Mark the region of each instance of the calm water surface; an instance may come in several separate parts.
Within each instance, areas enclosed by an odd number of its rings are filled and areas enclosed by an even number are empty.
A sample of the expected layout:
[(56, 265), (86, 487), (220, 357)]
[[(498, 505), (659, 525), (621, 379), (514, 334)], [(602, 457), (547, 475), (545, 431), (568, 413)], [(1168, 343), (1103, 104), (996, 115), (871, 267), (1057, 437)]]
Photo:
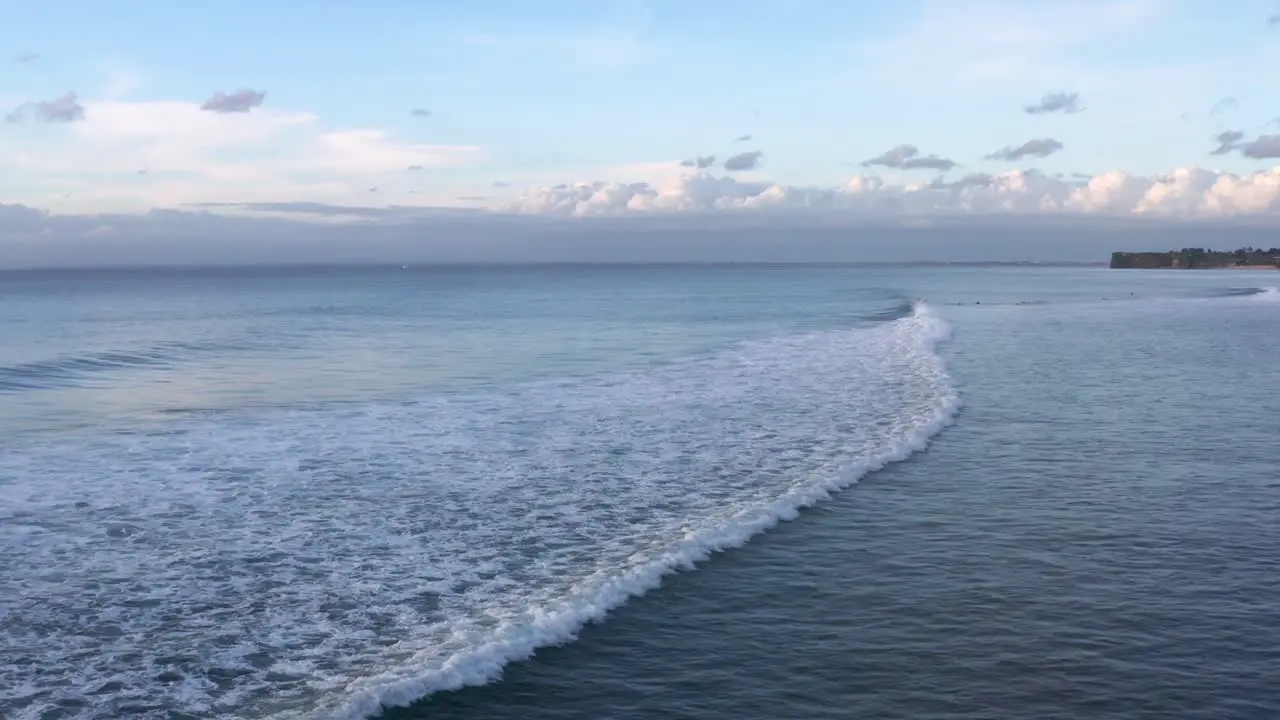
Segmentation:
[(582, 267), (10, 273), (0, 278), (0, 572), (12, 581), (0, 588), (0, 715), (7, 717), (361, 717), (390, 705), (389, 718), (1169, 718), (1279, 718), (1280, 474), (1273, 447), (1280, 432), (1280, 276), (1264, 272), (1114, 272), (1092, 268)]

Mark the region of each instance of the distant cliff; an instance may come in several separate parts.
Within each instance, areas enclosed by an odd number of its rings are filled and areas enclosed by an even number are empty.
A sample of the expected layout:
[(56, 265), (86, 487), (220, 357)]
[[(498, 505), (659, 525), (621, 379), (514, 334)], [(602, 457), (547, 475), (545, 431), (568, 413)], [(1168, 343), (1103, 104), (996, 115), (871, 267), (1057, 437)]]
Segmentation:
[(1218, 251), (1199, 248), (1185, 248), (1180, 250), (1164, 252), (1113, 252), (1109, 266), (1114, 269), (1207, 269), (1241, 267), (1272, 267), (1280, 269), (1280, 248), (1263, 249), (1255, 248), (1243, 248), (1231, 251)]

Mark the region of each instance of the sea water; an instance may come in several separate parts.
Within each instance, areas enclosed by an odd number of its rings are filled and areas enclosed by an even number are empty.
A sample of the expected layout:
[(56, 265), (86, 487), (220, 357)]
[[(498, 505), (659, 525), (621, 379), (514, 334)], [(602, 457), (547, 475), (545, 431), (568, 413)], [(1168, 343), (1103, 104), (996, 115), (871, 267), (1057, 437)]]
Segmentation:
[(409, 717), (839, 717), (855, 708), (867, 716), (1078, 717), (1080, 712), (1152, 708), (1217, 717), (1263, 717), (1280, 707), (1264, 676), (1280, 662), (1276, 558), (1280, 558), (1280, 482), (1273, 456), (1280, 425), (1280, 300), (1272, 273), (1128, 271), (1058, 267), (656, 266), (336, 268), (26, 272), (0, 275), (0, 637), (0, 713), (7, 717), (367, 717), (383, 710)]

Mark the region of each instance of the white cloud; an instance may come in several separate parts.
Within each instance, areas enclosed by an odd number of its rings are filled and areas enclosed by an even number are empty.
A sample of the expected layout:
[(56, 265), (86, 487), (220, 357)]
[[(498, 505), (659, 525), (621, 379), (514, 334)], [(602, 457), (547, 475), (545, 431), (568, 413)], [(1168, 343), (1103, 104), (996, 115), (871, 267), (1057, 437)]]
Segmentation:
[(388, 133), (378, 130), (354, 130), (319, 134), (315, 139), (315, 153), (307, 155), (310, 160), (301, 165), (308, 169), (324, 169), (347, 173), (365, 173), (372, 174), (400, 171), (411, 165), (426, 168), (455, 167), (470, 164), (482, 150), (476, 146), (459, 146), (398, 143)]
[(1067, 209), (1095, 213), (1122, 213), (1135, 210), (1153, 186), (1153, 181), (1142, 177), (1136, 177), (1121, 171), (1112, 171), (1090, 178), (1085, 186), (1073, 189), (1063, 205)]
[(480, 147), (404, 143), (379, 129), (332, 130), (324, 127), (317, 115), (263, 106), (250, 113), (214, 113), (202, 111), (198, 102), (162, 101), (84, 101), (85, 118), (55, 132), (16, 127), (0, 135), (0, 165), (14, 169), (24, 184), (0, 188), (0, 195), (31, 205), (80, 212), (175, 206), (183, 203), (220, 201), (309, 200), (336, 202), (369, 202), (367, 188), (381, 183), (384, 175), (401, 174), (410, 164), (430, 168), (466, 166), (483, 158)]
[(1280, 166), (1268, 170), (1241, 177), (1226, 175), (1219, 176), (1204, 195), (1204, 199), (1207, 211), (1215, 214), (1264, 213), (1280, 211)]
[(829, 188), (746, 182), (701, 171), (688, 171), (663, 185), (610, 181), (584, 182), (540, 188), (524, 194), (513, 202), (497, 203), (489, 208), (496, 211), (569, 217), (640, 214), (724, 211), (797, 211), (916, 216), (933, 214), (1052, 213), (1135, 215), (1167, 217), (1211, 217), (1280, 212), (1280, 165), (1272, 169), (1244, 175), (1187, 167), (1162, 176), (1148, 177), (1114, 171), (1083, 180), (1056, 179), (1037, 172), (1016, 170), (995, 175), (972, 175), (959, 180), (892, 184), (875, 175), (857, 175), (844, 186)]
[[(1141, 197), (1132, 207), (1135, 212), (1144, 213), (1151, 212), (1178, 215), (1192, 215), (1209, 212), (1211, 203), (1209, 193), (1221, 178), (1218, 173), (1198, 168), (1180, 168), (1146, 187)], [(1126, 206), (1131, 202), (1131, 198), (1125, 198), (1122, 206)], [(1144, 188), (1140, 185), (1136, 190)]]

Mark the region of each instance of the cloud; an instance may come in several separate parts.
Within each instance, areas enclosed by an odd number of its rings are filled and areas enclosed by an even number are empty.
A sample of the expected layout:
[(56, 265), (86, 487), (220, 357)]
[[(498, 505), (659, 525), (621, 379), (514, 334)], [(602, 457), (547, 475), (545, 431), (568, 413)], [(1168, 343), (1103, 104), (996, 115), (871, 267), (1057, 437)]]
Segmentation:
[(19, 204), (12, 204), (0, 203), (0, 231), (27, 230), (40, 227), (49, 217), (48, 213)]
[(1055, 92), (1044, 95), (1039, 102), (1024, 106), (1024, 111), (1029, 114), (1045, 114), (1059, 112), (1065, 114), (1072, 114), (1080, 112), (1085, 108), (1080, 107), (1080, 97), (1078, 93)]
[(218, 91), (200, 106), (202, 110), (217, 113), (246, 113), (255, 108), (261, 106), (265, 98), (265, 91), (259, 92), (250, 89), (244, 88), (228, 94)]
[(78, 100), (77, 93), (70, 91), (51, 100), (24, 103), (6, 115), (5, 120), (10, 123), (18, 123), (30, 117), (38, 121), (53, 123), (70, 123), (85, 120), (85, 108)]
[(501, 181), (494, 181), (492, 184), (493, 187), (498, 188), (506, 188), (511, 186), (511, 182)]
[[(201, 210), (232, 210), (238, 212), (264, 213), (274, 216), (314, 216), (327, 220), (335, 218), (354, 218), (392, 222), (460, 214), (475, 214), (475, 208), (448, 208), (393, 205), (376, 206), (336, 204), (304, 201), (277, 201), (236, 203), (220, 202), (186, 204), (183, 208)], [(161, 215), (177, 213), (186, 211), (153, 211), (150, 215)], [(242, 215), (217, 217), (243, 217)]]
[(680, 163), (681, 166), (686, 167), (701, 169), (709, 168), (715, 164), (716, 158), (713, 154), (709, 156), (700, 156), (693, 159), (685, 160)]
[(723, 165), (724, 170), (732, 172), (737, 171), (744, 171), (756, 169), (758, 166), (763, 154), (761, 151), (750, 151), (734, 155), (726, 159)]
[(1280, 24), (1280, 14), (1274, 14), (1269, 16), (1267, 22), (1271, 25)]
[(423, 165), (417, 164), (412, 164), (414, 165), (409, 165), (406, 169), (410, 171), (420, 171), (425, 169)]
[(432, 116), (433, 112), (430, 110), (422, 108), (414, 108), (409, 111), (410, 116), (424, 118)]
[(351, 130), (319, 133), (314, 140), (318, 155), (300, 159), (301, 167), (305, 169), (374, 174), (396, 172), (407, 166), (404, 161), (427, 168), (453, 167), (470, 164), (479, 154), (480, 147), (419, 144), (404, 144), (393, 141), (389, 133), (382, 130)]
[[(428, 169), (471, 166), (485, 158), (478, 146), (421, 144), (402, 141), (385, 131), (374, 129), (334, 130), (326, 127), (315, 114), (265, 107), (250, 113), (205, 112), (197, 102), (167, 101), (84, 101), (84, 120), (70, 124), (67, 133), (49, 134), (0, 133), (0, 165), (24, 182), (4, 189), (9, 198), (38, 206), (78, 212), (178, 206), (189, 202), (309, 200), (331, 202), (355, 202), (373, 184), (389, 190), (411, 165)], [(133, 176), (139, 167), (147, 167), (153, 177), (148, 183), (120, 183), (122, 176)]]
[(898, 169), (932, 169), (946, 171), (956, 167), (957, 163), (951, 160), (934, 155), (920, 156), (917, 146), (903, 143), (877, 156), (861, 163), (865, 167), (880, 166)]
[(1210, 107), (1209, 114), (1212, 116), (1238, 109), (1240, 103), (1233, 97), (1227, 96), (1217, 101)]
[(465, 202), (485, 202), (493, 200), (493, 196), (481, 195), (467, 195), (463, 196), (456, 196), (454, 199)]
[(34, 109), (36, 117), (44, 122), (75, 122), (85, 119), (85, 107), (79, 103), (75, 92), (68, 92), (50, 101), (40, 101), (35, 104)]
[[(952, 182), (939, 178), (930, 182), (894, 185), (875, 175), (857, 175), (842, 187), (804, 187), (773, 183), (747, 183), (705, 172), (689, 173), (662, 188), (645, 183), (598, 182), (565, 184), (532, 190), (513, 202), (491, 206), (495, 211), (566, 217), (727, 211), (837, 213), (868, 217), (939, 216), (1000, 214), (1137, 216), (1161, 218), (1221, 218), (1270, 214), (1280, 221), (1280, 171), (1280, 167), (1244, 175), (1187, 167), (1163, 175), (1143, 176), (1114, 171), (1082, 179), (1055, 178), (1033, 170), (1016, 170), (992, 175), (975, 173)], [(1280, 156), (1279, 137), (1273, 150)]]
[(989, 187), (996, 182), (996, 176), (984, 173), (971, 173), (955, 181), (946, 181), (944, 178), (940, 177), (929, 183), (929, 189), (938, 190), (952, 190), (973, 187), (982, 188)]
[(31, 63), (39, 60), (41, 56), (36, 53), (22, 53), (15, 56), (14, 60), (19, 63)]
[(523, 194), (513, 202), (500, 204), (491, 209), (522, 214), (542, 214), (565, 217), (579, 217), (624, 214), (630, 212), (652, 213), (702, 211), (728, 207), (758, 195), (770, 186), (766, 183), (747, 183), (728, 177), (717, 177), (707, 172), (683, 174), (662, 188), (643, 182), (587, 182), (558, 185), (535, 189)]
[(1232, 130), (1228, 130), (1217, 134), (1214, 139), (1218, 144), (1217, 148), (1210, 152), (1211, 155), (1223, 155), (1228, 153), (1235, 149), (1237, 143), (1245, 137), (1243, 132)]
[(750, 134), (746, 134), (736, 138), (734, 142), (747, 142), (751, 141), (753, 136)]
[(1280, 158), (1280, 134), (1261, 135), (1254, 140), (1235, 145), (1242, 156), (1254, 159), (1263, 159)]
[(1229, 130), (1218, 134), (1215, 138), (1219, 146), (1209, 154), (1214, 155), (1224, 155), (1232, 151), (1238, 151), (1242, 157), (1253, 159), (1269, 159), (1280, 158), (1280, 134), (1274, 134), (1262, 135), (1250, 141), (1244, 141), (1244, 133), (1234, 130)]
[(1050, 138), (1032, 139), (1018, 146), (1007, 146), (984, 157), (988, 160), (1015, 161), (1028, 157), (1043, 158), (1062, 150), (1064, 146), (1060, 141)]

